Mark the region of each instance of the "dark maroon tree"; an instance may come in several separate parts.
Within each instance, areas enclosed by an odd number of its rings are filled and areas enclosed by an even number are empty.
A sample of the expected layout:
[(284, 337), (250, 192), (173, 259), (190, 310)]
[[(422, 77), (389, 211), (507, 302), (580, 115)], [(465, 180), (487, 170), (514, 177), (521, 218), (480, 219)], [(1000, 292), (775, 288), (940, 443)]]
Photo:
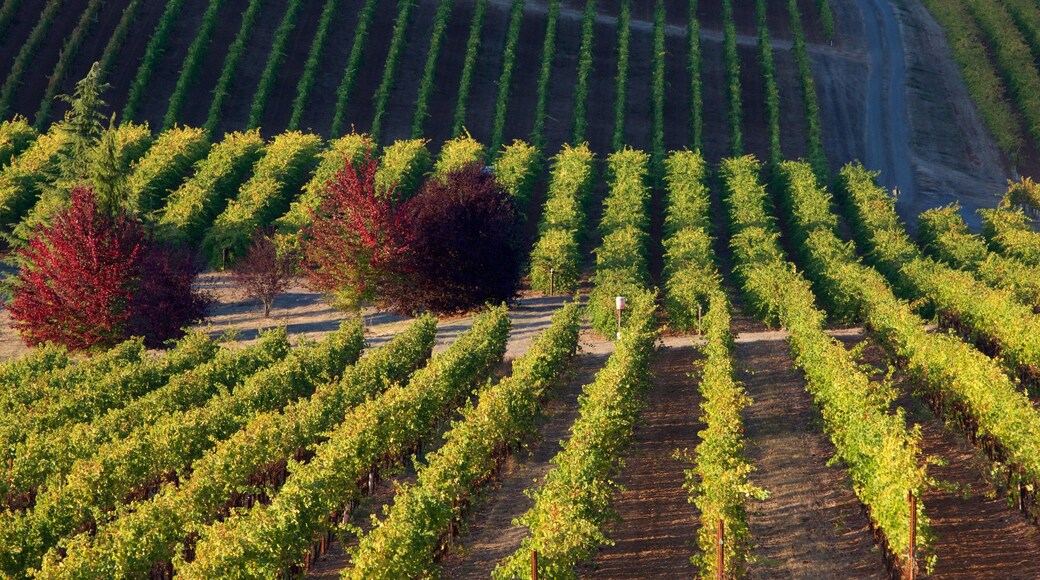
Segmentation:
[(50, 341), (78, 350), (110, 346), (135, 334), (143, 335), (150, 346), (157, 346), (167, 339), (179, 336), (181, 327), (204, 315), (205, 301), (190, 287), (196, 271), (174, 257), (174, 252), (150, 244), (140, 222), (124, 212), (111, 213), (100, 209), (94, 192), (87, 188), (76, 188), (70, 193), (71, 205), (34, 235), (27, 246), (18, 251), (19, 270), (12, 287), (12, 299), (6, 305), (24, 341), (30, 346)]
[(354, 310), (377, 299), (381, 291), (402, 275), (401, 266), (408, 249), (408, 233), (410, 228), (406, 216), (400, 209), (398, 196), (378, 190), (374, 179), (379, 164), (369, 157), (356, 166), (349, 162), (326, 184), (322, 203), (314, 214), (312, 224), (301, 232), (302, 265), (312, 287), (333, 296), (338, 306)]
[(245, 256), (236, 262), (233, 269), (233, 275), (237, 284), (242, 288), (247, 295), (260, 301), (264, 308), (264, 316), (269, 317), (273, 300), (288, 288), (294, 278), (293, 271), (294, 263), (291, 256), (279, 255), (278, 248), (270, 232), (256, 231), (253, 236), (251, 244)]
[(513, 200), (478, 163), (440, 178), (428, 180), (419, 194), (406, 202), (403, 207), (409, 224), (409, 251), (399, 269), (407, 273), (388, 287), (384, 297), (394, 310), (413, 313), (424, 310), (440, 313), (454, 313), (469, 310), (489, 302), (511, 301), (517, 294), (520, 270), (517, 220)]

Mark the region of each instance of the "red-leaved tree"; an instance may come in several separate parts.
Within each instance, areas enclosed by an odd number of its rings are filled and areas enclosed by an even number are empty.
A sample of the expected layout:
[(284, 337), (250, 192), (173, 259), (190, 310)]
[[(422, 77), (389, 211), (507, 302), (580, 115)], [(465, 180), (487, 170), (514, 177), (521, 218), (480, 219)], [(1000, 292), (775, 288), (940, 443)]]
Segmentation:
[(110, 346), (134, 334), (143, 335), (150, 346), (159, 346), (165, 340), (179, 335), (181, 327), (203, 316), (207, 302), (191, 288), (195, 273), (190, 261), (165, 248), (151, 245), (139, 221), (122, 211), (114, 214), (101, 210), (93, 190), (81, 187), (71, 191), (71, 205), (34, 235), (27, 246), (18, 251), (19, 271), (12, 286), (12, 298), (6, 306), (24, 341), (31, 346), (50, 341), (78, 350)]
[(382, 298), (395, 311), (410, 313), (426, 310), (446, 314), (470, 310), (491, 302), (510, 301), (516, 296), (520, 277), (519, 234), (515, 209), (512, 198), (480, 164), (474, 164), (437, 179), (429, 179), (418, 194), (402, 206), (408, 225), (408, 252), (397, 269), (408, 274), (392, 280)]
[(264, 307), (264, 316), (269, 317), (273, 300), (288, 288), (293, 278), (293, 259), (288, 255), (279, 255), (278, 248), (270, 232), (256, 231), (253, 236), (251, 245), (246, 254), (234, 264), (233, 273), (236, 283), (251, 297), (258, 299)]
[(302, 265), (312, 288), (332, 295), (340, 307), (357, 310), (366, 302), (374, 302), (386, 286), (405, 274), (400, 267), (409, 249), (409, 222), (406, 214), (400, 210), (398, 195), (377, 190), (375, 179), (378, 163), (369, 156), (356, 166), (349, 162), (326, 184), (322, 203), (314, 214), (312, 224), (302, 231)]

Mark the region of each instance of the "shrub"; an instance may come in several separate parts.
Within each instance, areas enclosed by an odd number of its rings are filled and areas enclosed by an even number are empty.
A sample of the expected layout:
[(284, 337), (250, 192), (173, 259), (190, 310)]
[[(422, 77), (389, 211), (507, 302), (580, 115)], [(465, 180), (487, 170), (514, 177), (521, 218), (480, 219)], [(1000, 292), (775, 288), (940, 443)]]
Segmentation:
[(401, 270), (408, 274), (399, 278), (389, 287), (384, 299), (392, 309), (402, 312), (429, 310), (436, 313), (453, 313), (469, 310), (485, 303), (508, 301), (516, 296), (520, 271), (516, 214), (512, 199), (478, 163), (426, 183), (420, 194), (406, 202), (402, 208), (410, 228), (408, 247)]
[(31, 346), (49, 341), (75, 349), (109, 347), (125, 339), (131, 332), (143, 334), (152, 346), (176, 335), (182, 326), (202, 317), (206, 302), (190, 288), (194, 273), (188, 260), (165, 248), (152, 246), (146, 238), (141, 224), (122, 211), (114, 215), (101, 212), (93, 190), (79, 187), (71, 192), (72, 205), (55, 218), (52, 224), (44, 227), (18, 255), (23, 265), (13, 285), (13, 298), (7, 306), (24, 341)]
[(377, 298), (379, 289), (385, 287), (408, 247), (404, 244), (406, 225), (395, 196), (384, 195), (376, 180), (378, 163), (366, 155), (366, 160), (360, 164), (347, 163), (325, 186), (324, 196), (311, 222), (301, 231), (302, 266), (313, 288), (332, 295), (340, 308), (354, 309)]
[(233, 270), (235, 281), (247, 295), (260, 301), (264, 308), (264, 316), (269, 317), (273, 300), (288, 288), (293, 276), (293, 259), (287, 255), (279, 255), (278, 248), (270, 232), (257, 231), (253, 236), (252, 243), (245, 256), (237, 262)]

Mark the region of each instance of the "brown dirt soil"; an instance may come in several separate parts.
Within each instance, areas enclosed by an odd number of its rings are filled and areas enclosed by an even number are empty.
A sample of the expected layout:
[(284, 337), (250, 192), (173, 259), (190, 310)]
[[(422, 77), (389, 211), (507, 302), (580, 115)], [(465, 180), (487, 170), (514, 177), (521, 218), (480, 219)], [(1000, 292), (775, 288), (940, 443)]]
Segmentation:
[(697, 381), (689, 376), (699, 355), (688, 337), (658, 351), (653, 367), (654, 381), (647, 408), (641, 413), (641, 421), (635, 432), (635, 440), (618, 481), (625, 488), (615, 499), (614, 506), (620, 519), (607, 534), (616, 544), (604, 548), (582, 576), (608, 578), (693, 577), (696, 572), (690, 561), (698, 526), (696, 509), (688, 500), (688, 492), (683, 488), (685, 464), (673, 458), (675, 450), (692, 449), (698, 444), (697, 432), (703, 426), (696, 418), (700, 415)]
[(692, 139), (691, 118), (692, 109), (691, 94), (691, 84), (688, 66), (689, 54), (685, 35), (681, 34), (666, 35), (665, 84), (666, 82), (664, 138), (667, 150), (676, 150), (691, 146)]
[[(756, 469), (751, 478), (752, 483), (769, 491), (769, 499), (749, 505), (750, 534), (756, 543), (752, 553), (755, 560), (747, 574), (752, 578), (881, 578), (885, 576), (882, 560), (873, 543), (869, 525), (845, 473), (838, 467), (828, 467), (827, 463), (834, 454), (834, 448), (821, 432), (810, 395), (806, 392), (804, 379), (794, 368), (786, 342), (766, 335), (738, 337), (736, 353), (741, 379), (754, 402), (747, 411), (745, 420), (749, 457)], [(755, 334), (763, 331), (761, 324), (737, 318), (733, 327), (751, 329)]]
[(522, 493), (551, 470), (550, 460), (560, 449), (558, 443), (566, 439), (577, 412), (577, 398), (583, 386), (592, 381), (596, 372), (602, 367), (611, 350), (611, 343), (593, 336), (586, 329), (580, 338), (581, 352), (574, 362), (574, 375), (544, 408), (546, 420), (538, 438), (530, 443), (526, 448), (507, 459), (494, 489), (488, 491), (486, 501), (478, 500), (466, 520), (467, 534), (460, 539), (452, 552), (442, 560), (444, 578), (487, 578), (497, 563), (517, 549), (527, 529), (512, 525), (512, 520), (527, 511), (532, 506), (531, 499)]

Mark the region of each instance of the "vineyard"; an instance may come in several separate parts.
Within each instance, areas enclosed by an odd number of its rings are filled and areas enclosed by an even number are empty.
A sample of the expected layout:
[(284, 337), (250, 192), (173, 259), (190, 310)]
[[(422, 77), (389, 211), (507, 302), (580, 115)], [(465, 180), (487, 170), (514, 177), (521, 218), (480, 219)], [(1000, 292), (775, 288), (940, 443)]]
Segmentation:
[[(1040, 169), (1040, 9), (1030, 0), (399, 0), (39, 0), (0, 0), (0, 248), (6, 260), (0, 324), (0, 576), (7, 578), (805, 578), (1040, 577), (1040, 376), (1040, 187), (1027, 176)], [(896, 24), (946, 32), (938, 62), (960, 72), (954, 106), (971, 109), (941, 130), (920, 117), (941, 105), (921, 102), (920, 38)], [(987, 191), (938, 190), (982, 160), (995, 160), (999, 198), (990, 174), (975, 176)], [(251, 268), (269, 277), (270, 296), (236, 294)], [(64, 301), (78, 307), (67, 322), (35, 309)], [(921, 138), (964, 129), (963, 138), (927, 147)], [(957, 155), (978, 128), (977, 155)], [(102, 297), (117, 305), (112, 313), (89, 311)], [(890, 97), (900, 77), (905, 97)]]

